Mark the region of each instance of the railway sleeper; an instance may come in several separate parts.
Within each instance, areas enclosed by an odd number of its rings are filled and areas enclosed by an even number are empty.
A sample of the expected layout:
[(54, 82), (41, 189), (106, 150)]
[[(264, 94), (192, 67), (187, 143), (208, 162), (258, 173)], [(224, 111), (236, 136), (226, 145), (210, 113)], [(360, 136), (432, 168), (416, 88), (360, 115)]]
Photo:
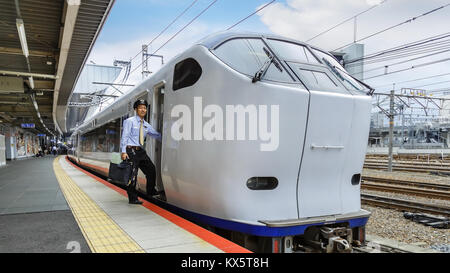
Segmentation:
[(433, 227), (433, 228), (448, 229), (450, 225), (450, 221), (449, 218), (434, 216), (429, 215), (420, 213), (416, 213), (404, 212), (403, 216), (407, 219), (411, 220), (418, 223)]

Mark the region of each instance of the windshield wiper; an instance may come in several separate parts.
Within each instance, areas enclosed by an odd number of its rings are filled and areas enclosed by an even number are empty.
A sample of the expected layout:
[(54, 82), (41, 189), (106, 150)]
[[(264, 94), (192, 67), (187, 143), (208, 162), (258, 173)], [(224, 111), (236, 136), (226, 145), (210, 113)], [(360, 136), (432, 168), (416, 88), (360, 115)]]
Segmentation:
[(273, 63), (280, 72), (283, 72), (283, 70), (281, 66), (275, 58), (274, 55), (272, 55), (266, 47), (263, 47), (263, 51), (264, 51), (268, 58), (268, 60), (263, 64), (261, 68), (257, 71), (252, 79), (252, 83), (254, 83), (261, 80), (262, 78), (266, 73), (271, 64)]
[(374, 89), (365, 83), (361, 81), (347, 73), (348, 72), (344, 70), (331, 64), (329, 61), (324, 58), (321, 59), (330, 67), (330, 68), (342, 81), (346, 81), (352, 85), (356, 90), (360, 89), (357, 87), (350, 81), (344, 77), (342, 75), (338, 70), (342, 71), (344, 73), (356, 81), (360, 84), (364, 86), (370, 90), (367, 93), (367, 95), (372, 95), (375, 90), (376, 89)]

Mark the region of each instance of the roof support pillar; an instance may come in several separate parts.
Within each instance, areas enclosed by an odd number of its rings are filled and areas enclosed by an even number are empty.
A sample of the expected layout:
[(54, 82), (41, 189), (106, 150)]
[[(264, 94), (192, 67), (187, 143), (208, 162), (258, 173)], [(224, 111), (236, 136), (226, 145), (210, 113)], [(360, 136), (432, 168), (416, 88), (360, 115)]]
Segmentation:
[(53, 103), (53, 118), (56, 128), (62, 135), (62, 131), (56, 117), (57, 112), (59, 92), (61, 85), (62, 78), (66, 64), (71, 42), (74, 30), (80, 4), (80, 0), (66, 0), (65, 4), (66, 10), (62, 37), (60, 49), (60, 53), (59, 58), (55, 85)]

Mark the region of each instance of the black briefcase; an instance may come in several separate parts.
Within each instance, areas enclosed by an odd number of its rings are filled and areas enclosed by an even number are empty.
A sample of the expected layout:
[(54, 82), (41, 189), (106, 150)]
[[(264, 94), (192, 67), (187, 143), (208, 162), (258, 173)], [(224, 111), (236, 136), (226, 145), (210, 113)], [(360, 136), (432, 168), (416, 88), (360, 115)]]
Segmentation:
[(111, 163), (110, 164), (109, 168), (108, 181), (112, 182), (126, 186), (128, 185), (131, 175), (132, 170), (132, 166), (131, 162), (123, 161), (119, 164)]

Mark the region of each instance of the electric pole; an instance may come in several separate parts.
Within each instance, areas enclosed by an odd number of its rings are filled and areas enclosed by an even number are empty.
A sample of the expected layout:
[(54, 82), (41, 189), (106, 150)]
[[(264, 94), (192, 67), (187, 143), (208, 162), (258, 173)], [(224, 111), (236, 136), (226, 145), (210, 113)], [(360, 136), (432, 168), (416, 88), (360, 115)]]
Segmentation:
[(391, 90), (390, 97), (390, 103), (389, 122), (389, 153), (388, 172), (392, 172), (393, 149), (393, 139), (394, 119), (394, 90)]
[(156, 57), (161, 58), (161, 65), (163, 65), (164, 64), (163, 57), (162, 55), (150, 54), (148, 54), (148, 46), (146, 45), (142, 45), (142, 78), (144, 79), (152, 72), (148, 70), (148, 58), (151, 57)]

